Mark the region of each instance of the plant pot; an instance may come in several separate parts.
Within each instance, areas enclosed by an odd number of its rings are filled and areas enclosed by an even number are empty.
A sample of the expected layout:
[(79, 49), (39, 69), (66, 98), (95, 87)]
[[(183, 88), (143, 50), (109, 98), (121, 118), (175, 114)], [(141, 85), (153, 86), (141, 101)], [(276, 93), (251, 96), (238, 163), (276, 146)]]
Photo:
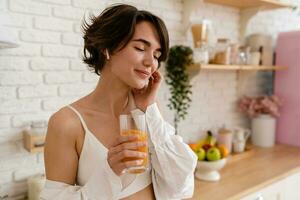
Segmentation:
[(264, 114), (262, 114), (252, 119), (251, 125), (252, 131), (251, 140), (253, 145), (263, 147), (270, 147), (274, 146), (275, 142), (275, 136), (276, 122), (276, 118), (275, 118), (270, 115)]

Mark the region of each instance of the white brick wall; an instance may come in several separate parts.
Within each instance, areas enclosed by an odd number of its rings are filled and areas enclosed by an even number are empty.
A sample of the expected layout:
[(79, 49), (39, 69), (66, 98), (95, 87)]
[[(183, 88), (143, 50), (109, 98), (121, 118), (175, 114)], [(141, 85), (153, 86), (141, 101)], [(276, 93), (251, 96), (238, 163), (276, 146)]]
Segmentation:
[(72, 27), (73, 25), (72, 21), (70, 21), (62, 19), (50, 17), (34, 17), (34, 28), (38, 29), (54, 31), (72, 31)]
[(52, 58), (38, 57), (30, 60), (29, 64), (31, 69), (34, 71), (58, 71), (67, 70), (69, 67), (69, 62), (67, 59), (57, 58)]
[[(19, 44), (20, 48), (10, 49), (0, 49), (0, 188), (0, 200), (2, 195), (9, 194), (10, 199), (25, 199), (27, 186), (25, 179), (31, 175), (43, 172), (43, 154), (30, 154), (22, 148), (22, 139), (21, 129), (32, 120), (46, 120), (59, 108), (91, 92), (98, 81), (98, 77), (90, 72), (80, 59), (82, 52), (81, 20), (90, 13), (100, 13), (103, 8), (111, 3), (126, 2), (136, 6), (141, 9), (147, 9), (163, 18), (168, 28), (172, 45), (177, 44), (192, 44), (192, 38), (190, 33), (185, 33), (181, 22), (182, 18), (183, 8), (181, 0), (101, 0), (0, 0), (0, 16), (9, 19), (3, 23), (5, 30), (9, 31)], [(200, 137), (201, 133), (208, 129), (214, 130), (225, 124), (230, 127), (238, 125), (247, 125), (247, 121), (236, 109), (237, 89), (239, 85), (236, 72), (203, 71), (192, 79), (193, 89), (192, 103), (186, 120), (180, 123), (179, 132), (188, 143)], [(227, 37), (233, 42), (239, 41), (239, 29), (240, 13), (237, 9), (211, 4), (201, 4), (199, 8), (192, 14), (192, 18), (202, 19), (206, 18), (212, 20), (213, 30), (212, 35), (214, 40), (219, 37)], [(300, 17), (288, 10), (278, 10), (259, 13), (250, 20), (246, 33), (262, 32), (271, 34), (275, 40), (278, 32), (300, 28)], [(173, 113), (167, 106), (170, 95), (167, 84), (163, 83), (158, 96), (161, 110), (166, 120), (172, 123)], [(257, 93), (259, 83), (254, 73), (246, 85), (247, 92)], [(300, 0), (290, 0), (296, 4), (300, 5)]]

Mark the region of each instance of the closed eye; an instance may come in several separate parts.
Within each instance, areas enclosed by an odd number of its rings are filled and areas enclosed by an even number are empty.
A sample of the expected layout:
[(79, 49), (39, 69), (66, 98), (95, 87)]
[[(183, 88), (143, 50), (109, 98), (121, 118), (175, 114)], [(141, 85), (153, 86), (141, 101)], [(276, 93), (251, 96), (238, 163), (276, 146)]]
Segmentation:
[[(157, 61), (161, 55), (161, 54), (162, 53), (158, 52), (154, 54), (156, 55), (153, 56)], [(144, 52), (145, 50), (145, 49), (137, 47), (134, 47), (137, 51)]]
[(140, 51), (146, 51), (144, 49), (136, 47), (133, 47), (137, 50)]

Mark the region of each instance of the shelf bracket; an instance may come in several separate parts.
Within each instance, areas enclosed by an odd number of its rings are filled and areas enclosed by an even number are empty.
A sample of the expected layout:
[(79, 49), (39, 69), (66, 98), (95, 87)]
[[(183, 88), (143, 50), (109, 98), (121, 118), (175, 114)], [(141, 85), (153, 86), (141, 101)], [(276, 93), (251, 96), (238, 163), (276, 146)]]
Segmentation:
[(184, 34), (185, 33), (188, 31), (191, 26), (193, 20), (191, 18), (192, 13), (203, 4), (203, 0), (184, 0), (183, 3), (183, 18), (182, 18)]
[(260, 8), (248, 8), (250, 9), (245, 9), (241, 11), (240, 16), (240, 40), (241, 42), (244, 37), (245, 39), (247, 27), (249, 22), (251, 18), (257, 14), (260, 10)]
[(192, 70), (189, 69), (187, 70), (190, 81), (191, 80), (196, 76), (199, 74), (200, 74), (201, 68), (201, 67), (197, 68), (193, 68)]

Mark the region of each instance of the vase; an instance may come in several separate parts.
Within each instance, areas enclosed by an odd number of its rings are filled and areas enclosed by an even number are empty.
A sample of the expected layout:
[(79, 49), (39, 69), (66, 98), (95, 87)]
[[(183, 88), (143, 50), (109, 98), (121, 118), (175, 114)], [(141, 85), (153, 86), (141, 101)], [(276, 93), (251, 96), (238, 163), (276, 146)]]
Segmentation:
[(251, 140), (253, 145), (261, 147), (270, 147), (274, 146), (275, 142), (275, 136), (276, 122), (276, 118), (275, 118), (270, 115), (266, 114), (262, 114), (252, 119), (251, 124), (252, 133), (251, 136)]

